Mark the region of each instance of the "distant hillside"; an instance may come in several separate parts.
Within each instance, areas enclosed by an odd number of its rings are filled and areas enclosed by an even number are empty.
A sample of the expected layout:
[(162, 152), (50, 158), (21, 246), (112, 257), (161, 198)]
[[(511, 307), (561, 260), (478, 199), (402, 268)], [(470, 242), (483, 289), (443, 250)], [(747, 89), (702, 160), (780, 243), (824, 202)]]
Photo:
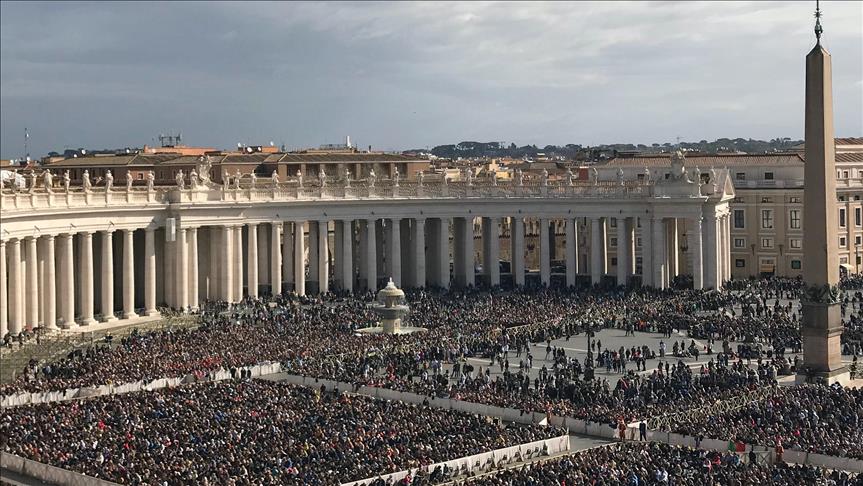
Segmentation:
[[(490, 157), (535, 158), (539, 153), (549, 157), (559, 157), (568, 159), (589, 160), (611, 157), (617, 152), (633, 152), (656, 153), (672, 151), (676, 145), (671, 143), (654, 143), (650, 145), (638, 144), (612, 144), (592, 146), (583, 146), (579, 144), (567, 144), (563, 146), (549, 145), (542, 147), (534, 145), (517, 146), (513, 143), (506, 145), (500, 142), (486, 142), (464, 141), (457, 144), (441, 145), (435, 147), (430, 151), (435, 156), (445, 158), (467, 158)], [(803, 140), (793, 140), (789, 138), (779, 138), (768, 141), (738, 138), (734, 139), (721, 138), (711, 142), (704, 140), (697, 142), (680, 142), (680, 147), (687, 150), (709, 153), (726, 153), (731, 152), (764, 153), (788, 151), (796, 145), (801, 144)], [(428, 152), (424, 149), (417, 149), (410, 152)]]

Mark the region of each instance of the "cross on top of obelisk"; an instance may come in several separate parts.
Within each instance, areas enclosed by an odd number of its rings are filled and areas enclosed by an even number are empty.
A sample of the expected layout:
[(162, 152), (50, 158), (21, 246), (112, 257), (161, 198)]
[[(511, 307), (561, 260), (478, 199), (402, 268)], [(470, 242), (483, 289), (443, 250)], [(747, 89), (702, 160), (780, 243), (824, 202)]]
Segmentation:
[(820, 21), (822, 14), (820, 10), (820, 0), (816, 0), (816, 10), (814, 15), (816, 20), (814, 31), (816, 36), (816, 41), (819, 46), (820, 44), (820, 38), (823, 31)]

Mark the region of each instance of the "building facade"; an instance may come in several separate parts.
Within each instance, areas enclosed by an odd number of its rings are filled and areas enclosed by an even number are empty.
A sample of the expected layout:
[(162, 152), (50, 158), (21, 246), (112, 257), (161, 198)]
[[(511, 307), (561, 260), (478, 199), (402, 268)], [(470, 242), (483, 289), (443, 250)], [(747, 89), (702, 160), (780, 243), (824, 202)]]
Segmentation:
[[(685, 166), (691, 170), (699, 168), (703, 178), (713, 169), (728, 169), (737, 194), (729, 206), (732, 216), (731, 241), (732, 275), (735, 279), (768, 275), (795, 277), (802, 275), (803, 247), (805, 242), (803, 212), (804, 157), (802, 152), (753, 155), (746, 154), (690, 155), (685, 156)], [(839, 263), (844, 270), (855, 274), (863, 271), (863, 138), (837, 138), (835, 142), (839, 232), (836, 236), (839, 246)], [(599, 168), (602, 179), (612, 180), (620, 168), (628, 177), (666, 177), (670, 174), (671, 154), (641, 156), (633, 154), (625, 157), (616, 157)]]
[[(690, 268), (695, 288), (717, 288), (731, 276), (729, 203), (735, 196), (728, 171), (719, 171), (703, 185), (692, 182), (682, 164), (676, 164), (668, 180), (569, 181), (560, 185), (489, 180), (448, 181), (443, 178), (412, 181), (382, 178), (340, 181), (262, 181), (243, 179), (232, 185), (204, 184), (198, 186), (86, 188), (47, 189), (33, 183), (26, 192), (4, 190), (0, 202), (4, 222), (0, 235), (0, 334), (40, 326), (50, 329), (155, 314), (160, 306), (191, 310), (206, 298), (238, 302), (243, 297), (290, 291), (301, 295), (337, 289), (347, 292), (377, 288), (390, 277), (401, 287), (469, 287), (477, 285), (527, 284), (525, 234), (526, 223), (535, 225), (539, 258), (538, 284), (553, 285), (552, 228), (563, 228), (562, 285), (612, 283), (667, 287), (685, 268), (673, 249), (685, 221), (690, 229)], [(611, 269), (607, 234), (617, 234), (619, 264)], [(501, 234), (509, 235), (509, 261), (501, 262)], [(479, 252), (473, 228), (480, 228)]]

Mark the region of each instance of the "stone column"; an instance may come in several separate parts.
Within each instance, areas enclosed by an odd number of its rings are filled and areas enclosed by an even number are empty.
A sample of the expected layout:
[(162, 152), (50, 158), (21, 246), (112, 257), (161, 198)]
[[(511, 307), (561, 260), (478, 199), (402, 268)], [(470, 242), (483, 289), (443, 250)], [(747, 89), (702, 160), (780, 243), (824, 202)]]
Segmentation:
[(692, 261), (693, 286), (696, 290), (704, 288), (703, 259), (702, 248), (702, 219), (700, 215), (692, 219), (692, 226), (689, 232), (690, 237), (688, 243), (690, 253), (691, 251)]
[(571, 287), (576, 285), (576, 276), (578, 272), (577, 249), (577, 220), (569, 216), (565, 221), (565, 260), (566, 286)]
[(234, 286), (233, 295), (234, 301), (238, 302), (242, 300), (244, 296), (243, 291), (243, 275), (244, 271), (243, 266), (243, 225), (238, 225), (233, 227), (233, 242), (232, 247), (234, 259), (233, 271), (234, 269), (233, 282)]
[(662, 217), (654, 217), (652, 221), (653, 231), (653, 259), (652, 263), (654, 272), (653, 283), (654, 287), (660, 289), (666, 288), (666, 276), (667, 272), (666, 261), (668, 253), (666, 247), (666, 237), (667, 231)]
[(443, 217), (439, 219), (439, 224), (437, 236), (438, 238), (437, 246), (438, 254), (437, 258), (438, 266), (438, 274), (439, 286), (443, 288), (449, 288), (451, 283), (450, 262), (450, 218)]
[(653, 255), (653, 225), (652, 220), (648, 217), (642, 217), (640, 236), (642, 241), (641, 256), (642, 254), (642, 269), (641, 274), (642, 280), (642, 284), (646, 286), (654, 286)]
[(113, 245), (112, 240), (113, 230), (101, 231), (102, 236), (101, 241), (101, 310), (103, 322), (108, 322), (117, 319), (113, 314), (114, 308), (114, 292), (113, 249)]
[(617, 286), (626, 286), (628, 282), (629, 268), (629, 246), (626, 241), (629, 234), (627, 230), (626, 217), (617, 217)]
[(473, 232), (472, 222), (472, 218), (466, 217), (454, 218), (454, 253), (453, 262), (456, 284), (460, 287), (466, 288), (474, 284)]
[(22, 278), (20, 239), (13, 239), (8, 241), (9, 249), (9, 291), (8, 289), (9, 316), (8, 331), (16, 335), (22, 331), (24, 322), (23, 297), (24, 292)]
[(524, 286), (525, 282), (524, 230), (524, 219), (520, 216), (516, 217), (511, 217), (510, 238), (511, 242), (511, 264), (510, 266), (514, 284), (516, 286)]
[(220, 297), (227, 302), (232, 302), (234, 286), (233, 281), (233, 263), (234, 259), (232, 251), (233, 235), (232, 227), (223, 225), (220, 229), (220, 238), (222, 257), (222, 266), (219, 271), (220, 280), (219, 287), (221, 293)]
[(36, 237), (25, 237), (26, 246), (25, 249), (25, 277), (26, 291), (23, 298), (25, 313), (25, 327), (29, 330), (38, 325), (39, 301), (37, 267), (37, 258)]
[(340, 261), (339, 263), (341, 267), (342, 282), (341, 283), (342, 289), (348, 292), (353, 292), (353, 285), (355, 273), (353, 266), (353, 235), (352, 220), (347, 219), (342, 221), (343, 228), (341, 234), (342, 239)]
[(270, 270), (271, 284), (271, 292), (273, 296), (281, 294), (282, 286), (282, 242), (281, 240), (282, 222), (273, 222), (271, 225), (271, 242), (270, 246), (271, 252)]
[(294, 240), (293, 233), (295, 224), (291, 222), (284, 222), (283, 227), (284, 231), (282, 243), (283, 281), (283, 286), (286, 292), (294, 289)]
[(304, 260), (305, 256), (304, 237), (304, 222), (297, 220), (294, 224), (294, 269), (294, 290), (298, 296), (305, 296), (305, 264)]
[(123, 254), (123, 317), (126, 319), (137, 317), (134, 306), (135, 287), (134, 284), (135, 280), (134, 271), (134, 244), (133, 242), (134, 230), (130, 229), (122, 230), (124, 239)]
[(188, 282), (188, 304), (192, 310), (197, 310), (199, 302), (199, 273), (198, 236), (198, 227), (193, 227), (187, 229), (188, 235)]
[(258, 223), (247, 224), (247, 233), (248, 237), (247, 244), (247, 291), (249, 296), (254, 298), (258, 297)]
[(550, 262), (550, 251), (549, 218), (542, 218), (538, 220), (539, 226), (538, 236), (540, 252), (539, 266), (540, 268), (540, 280), (542, 285), (546, 286), (550, 286), (550, 277), (551, 273)]
[(600, 218), (593, 217), (595, 218), (591, 218), (591, 245), (590, 249), (591, 259), (591, 283), (596, 284), (600, 283), (603, 272), (603, 260), (604, 256), (602, 240), (603, 235)]
[(636, 234), (637, 218), (625, 218), (626, 232), (625, 248), (627, 257), (627, 275), (631, 276), (635, 275), (637, 264), (636, 248), (637, 244)]
[(9, 309), (7, 297), (7, 276), (6, 253), (6, 241), (0, 239), (0, 338), (4, 337), (8, 331), (8, 311)]
[(55, 257), (55, 237), (47, 234), (44, 238), (44, 280), (42, 284), (44, 295), (43, 325), (49, 329), (57, 329), (56, 302), (56, 280)]
[(155, 236), (155, 228), (147, 227), (145, 231), (144, 278), (144, 316), (153, 316), (158, 314), (156, 307), (156, 259)]
[(267, 223), (257, 224), (258, 238), (257, 237), (258, 249), (257, 253), (258, 257), (258, 267), (257, 271), (258, 289), (258, 295), (262, 295), (265, 288), (270, 285), (270, 278), (269, 274), (268, 253), (269, 246), (267, 236)]
[(80, 321), (81, 325), (87, 325), (95, 323), (94, 314), (94, 279), (92, 233), (88, 232), (80, 232), (81, 244), (80, 252), (81, 266), (81, 314)]
[(669, 286), (674, 278), (680, 274), (679, 255), (680, 250), (679, 245), (679, 227), (677, 218), (669, 218), (667, 225), (668, 230), (667, 243), (669, 253), (668, 258), (668, 270), (666, 280), (666, 285)]
[(318, 271), (319, 293), (323, 294), (329, 292), (329, 237), (329, 222), (326, 220), (320, 220), (317, 225), (318, 233), (318, 249), (317, 253), (318, 261)]
[(413, 273), (414, 279), (413, 286), (417, 288), (425, 287), (426, 283), (426, 264), (425, 241), (425, 218), (416, 218), (414, 221), (415, 223), (412, 229), (413, 233), (411, 238), (411, 242), (414, 246), (415, 266)]
[(377, 290), (377, 253), (378, 255), (376, 236), (376, 219), (374, 218), (367, 219), (366, 232), (366, 254), (367, 280), (366, 284), (368, 289), (373, 291)]
[(500, 219), (495, 217), (482, 218), (483, 258), (483, 272), (488, 283), (491, 287), (500, 286), (500, 234), (499, 225)]
[(723, 218), (724, 222), (724, 232), (723, 243), (724, 247), (723, 254), (725, 265), (725, 270), (723, 283), (731, 279), (731, 259), (730, 255), (731, 245), (731, 232), (730, 215), (726, 213)]
[(400, 288), (402, 287), (402, 265), (401, 256), (402, 252), (401, 245), (401, 220), (397, 218), (390, 219), (391, 229), (389, 233), (391, 240), (388, 245), (389, 255), (389, 260), (391, 276), (395, 285)]
[(189, 305), (189, 260), (188, 229), (184, 228), (178, 228), (177, 233), (177, 239), (175, 247), (176, 265), (176, 306), (182, 312), (187, 312)]
[(333, 245), (331, 249), (332, 257), (331, 273), (334, 286), (338, 289), (344, 289), (344, 266), (342, 262), (342, 255), (345, 253), (343, 248), (345, 227), (342, 220), (333, 220)]

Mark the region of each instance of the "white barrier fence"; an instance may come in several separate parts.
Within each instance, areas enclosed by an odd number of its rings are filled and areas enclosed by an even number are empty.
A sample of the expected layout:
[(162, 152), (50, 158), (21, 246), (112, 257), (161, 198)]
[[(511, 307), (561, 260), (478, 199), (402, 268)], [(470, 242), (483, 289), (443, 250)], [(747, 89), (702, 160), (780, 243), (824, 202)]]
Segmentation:
[[(231, 372), (226, 368), (204, 373), (192, 373), (183, 377), (167, 378), (162, 378), (147, 382), (142, 381), (118, 384), (108, 384), (91, 387), (68, 389), (60, 391), (25, 393), (3, 396), (0, 400), (0, 408), (12, 407), (25, 405), (56, 402), (77, 399), (135, 392), (144, 390), (149, 391), (167, 387), (174, 387), (181, 384), (208, 381), (223, 381), (231, 378)], [(281, 364), (269, 362), (248, 367), (236, 368), (237, 375), (243, 370), (251, 371), (251, 377), (257, 377), (281, 372)]]
[(421, 470), (429, 474), (438, 468), (449, 471), (447, 479), (470, 474), (476, 474), (489, 471), (514, 462), (520, 462), (537, 457), (549, 456), (570, 451), (570, 442), (568, 434), (558, 437), (509, 447), (421, 467), (366, 479), (342, 484), (342, 486), (365, 486), (378, 479), (382, 479), (388, 484), (393, 484), (409, 475), (414, 476)]
[(53, 484), (63, 486), (117, 486), (117, 483), (112, 482), (92, 477), (57, 467), (49, 465), (4, 452), (0, 452), (0, 467), (24, 476), (36, 478), (49, 484)]

